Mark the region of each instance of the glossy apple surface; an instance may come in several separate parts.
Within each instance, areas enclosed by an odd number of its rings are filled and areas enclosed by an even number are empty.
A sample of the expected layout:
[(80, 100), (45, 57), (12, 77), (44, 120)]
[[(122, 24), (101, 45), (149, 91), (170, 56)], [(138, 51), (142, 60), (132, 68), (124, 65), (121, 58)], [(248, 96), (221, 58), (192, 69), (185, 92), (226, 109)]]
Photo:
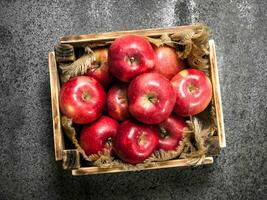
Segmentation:
[(125, 120), (129, 117), (128, 106), (127, 89), (127, 85), (122, 83), (117, 83), (110, 88), (107, 95), (107, 107), (109, 115), (115, 119), (121, 121)]
[(187, 126), (184, 119), (182, 117), (175, 115), (171, 115), (164, 121), (158, 125), (159, 129), (160, 136), (159, 141), (159, 149), (165, 150), (167, 151), (172, 150), (176, 150), (177, 146), (178, 146), (180, 141), (183, 139), (183, 135), (186, 130)]
[(87, 155), (96, 154), (103, 152), (105, 150), (111, 152), (112, 148), (112, 147), (111, 143), (117, 132), (118, 125), (119, 125), (117, 121), (109, 117), (105, 116), (101, 116), (98, 120), (86, 126), (84, 126), (81, 132), (80, 139), (80, 144), (83, 149)]
[(162, 75), (158, 73), (144, 73), (135, 78), (129, 85), (128, 92), (129, 110), (133, 117), (142, 122), (148, 124), (156, 124), (161, 122), (168, 118), (172, 111), (174, 107), (176, 98), (174, 90), (169, 80)]
[(112, 44), (109, 49), (108, 55), (108, 61), (111, 73), (120, 80), (125, 82), (129, 82), (138, 75), (145, 72), (150, 71), (154, 68), (154, 64), (155, 54), (153, 49), (147, 39), (141, 36), (133, 35), (126, 35), (128, 36), (123, 36), (115, 40)]
[(178, 73), (171, 81), (172, 84), (175, 89), (176, 93), (176, 102), (174, 110), (175, 113), (181, 116), (186, 116), (195, 115), (203, 111), (208, 105), (211, 100), (212, 94), (212, 86), (210, 81), (203, 71), (195, 69), (186, 69)]
[(101, 83), (104, 88), (108, 87), (112, 80), (112, 76), (109, 72), (108, 59), (108, 49), (106, 48), (101, 48), (94, 50), (95, 60), (95, 62), (93, 62), (91, 67), (88, 69), (86, 74), (84, 75), (90, 76), (94, 78)]
[(72, 78), (63, 85), (60, 92), (60, 108), (62, 113), (73, 120), (76, 124), (86, 124), (91, 122), (97, 119), (101, 114), (103, 110), (105, 105), (106, 97), (104, 90), (100, 83), (91, 77), (85, 76), (78, 76), (73, 78)]
[(148, 158), (158, 147), (158, 136), (157, 129), (151, 126), (142, 124), (138, 122), (128, 120), (123, 122), (123, 123), (119, 125), (118, 130), (113, 143), (113, 148), (116, 153), (119, 157), (121, 159), (126, 162), (134, 164), (142, 162)]
[(168, 79), (170, 79), (174, 77), (177, 73), (183, 69), (184, 69), (185, 65), (182, 59), (178, 57), (178, 56), (173, 48), (166, 46), (162, 46), (155, 49), (156, 58), (155, 61), (155, 66), (154, 71), (159, 73), (166, 77)]

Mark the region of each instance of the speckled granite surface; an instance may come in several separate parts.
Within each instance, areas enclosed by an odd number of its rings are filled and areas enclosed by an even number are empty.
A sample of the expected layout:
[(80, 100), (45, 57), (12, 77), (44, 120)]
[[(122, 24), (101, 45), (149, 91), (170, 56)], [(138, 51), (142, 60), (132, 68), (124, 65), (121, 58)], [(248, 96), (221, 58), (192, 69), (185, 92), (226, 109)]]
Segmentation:
[[(267, 5), (265, 0), (228, 0), (218, 1), (194, 0), (174, 1), (170, 0), (150, 1), (115, 1), (111, 0), (101, 1), (73, 1), (69, 0), (59, 1), (9, 1), (1, 0), (0, 5), (0, 122), (1, 127), (0, 138), (0, 200), (25, 199), (121, 199), (134, 199), (138, 200), (149, 199), (266, 199), (266, 171), (267, 95), (266, 41), (266, 13)], [(169, 26), (192, 23), (197, 21), (206, 22), (212, 30), (212, 36), (217, 44), (217, 53), (225, 119), (225, 126), (227, 138), (227, 147), (216, 160), (214, 166), (189, 169), (173, 169), (91, 176), (83, 177), (71, 177), (70, 173), (64, 172), (59, 164), (54, 161), (50, 101), (50, 92), (47, 59), (47, 54), (60, 36), (74, 34)]]

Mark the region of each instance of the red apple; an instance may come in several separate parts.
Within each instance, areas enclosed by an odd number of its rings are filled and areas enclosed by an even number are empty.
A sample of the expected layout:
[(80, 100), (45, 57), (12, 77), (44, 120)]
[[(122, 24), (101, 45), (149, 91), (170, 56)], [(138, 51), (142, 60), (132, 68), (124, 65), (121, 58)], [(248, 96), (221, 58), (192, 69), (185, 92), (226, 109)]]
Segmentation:
[(79, 76), (72, 78), (63, 85), (60, 92), (60, 108), (62, 113), (73, 120), (73, 122), (80, 124), (86, 124), (91, 122), (97, 119), (101, 114), (103, 110), (105, 105), (106, 97), (104, 90), (100, 83), (91, 77), (85, 76)]
[(120, 80), (125, 82), (129, 82), (135, 77), (140, 74), (151, 70), (154, 68), (154, 64), (155, 54), (153, 49), (149, 42), (143, 37), (135, 35), (126, 35), (128, 36), (123, 36), (115, 40), (110, 47), (109, 50), (108, 62), (110, 67), (110, 72), (116, 77)]
[(115, 119), (122, 121), (128, 118), (129, 116), (128, 108), (127, 89), (127, 85), (122, 83), (118, 84), (118, 82), (116, 85), (112, 86), (108, 92), (107, 97), (107, 107), (109, 115)]
[(159, 73), (166, 77), (166, 78), (170, 79), (174, 76), (185, 67), (185, 65), (182, 59), (178, 57), (178, 56), (173, 48), (166, 46), (162, 46), (155, 49), (156, 58), (155, 61), (155, 66), (154, 71)]
[(158, 134), (156, 128), (154, 127), (129, 120), (128, 120), (123, 122), (123, 123), (119, 125), (118, 130), (113, 142), (113, 148), (119, 157), (121, 159), (126, 162), (134, 164), (142, 162), (148, 158), (158, 147)]
[(158, 125), (159, 127), (160, 136), (159, 143), (159, 149), (162, 149), (167, 151), (171, 150), (175, 150), (179, 144), (179, 142), (183, 139), (183, 135), (186, 130), (187, 126), (184, 119), (181, 117), (175, 115), (171, 115), (164, 121)]
[(109, 74), (108, 57), (108, 49), (106, 48), (101, 48), (94, 50), (95, 58), (95, 62), (92, 63), (92, 65), (87, 71), (86, 75), (90, 76), (94, 78), (101, 83), (104, 88), (108, 87), (112, 80), (112, 77), (110, 73)]
[(212, 86), (210, 81), (203, 71), (195, 69), (186, 69), (178, 73), (171, 81), (172, 84), (175, 89), (176, 93), (176, 102), (174, 112), (181, 116), (186, 116), (195, 115), (203, 111), (208, 105), (211, 100), (212, 94)]
[(91, 124), (83, 127), (80, 137), (80, 144), (83, 149), (87, 155), (96, 154), (103, 152), (105, 150), (110, 152), (111, 154), (112, 147), (110, 143), (114, 137), (116, 135), (118, 126), (118, 122), (111, 118), (106, 116), (101, 116), (98, 120)]
[(140, 121), (147, 124), (156, 124), (161, 122), (165, 120), (171, 113), (174, 107), (176, 98), (174, 89), (168, 79), (162, 75), (158, 73), (145, 73), (140, 75), (133, 80), (130, 84), (128, 90), (129, 110), (132, 115), (133, 116)]

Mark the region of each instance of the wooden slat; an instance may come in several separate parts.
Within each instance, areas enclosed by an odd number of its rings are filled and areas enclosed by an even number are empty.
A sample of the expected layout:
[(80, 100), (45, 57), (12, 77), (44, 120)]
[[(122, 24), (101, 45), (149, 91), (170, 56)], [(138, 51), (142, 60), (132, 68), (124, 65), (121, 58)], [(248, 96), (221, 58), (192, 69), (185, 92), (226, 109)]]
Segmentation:
[(75, 46), (80, 46), (85, 43), (91, 42), (102, 41), (106, 41), (113, 40), (120, 36), (132, 34), (144, 36), (154, 36), (152, 37), (160, 36), (163, 34), (170, 34), (180, 30), (189, 29), (195, 26), (196, 25), (188, 25), (186, 26), (180, 26), (165, 28), (148, 29), (138, 30), (123, 31), (117, 32), (111, 32), (92, 34), (81, 35), (65, 36), (60, 38), (60, 43), (65, 44), (63, 43), (71, 44)]
[[(125, 172), (128, 171), (137, 171), (135, 170), (123, 170), (120, 168), (114, 168), (108, 169), (96, 167), (85, 167), (73, 170), (72, 171), (72, 175), (76, 176), (85, 175), (90, 175), (108, 173)], [(180, 167), (184, 167), (191, 166), (189, 162), (193, 160), (191, 159), (178, 159), (176, 160), (171, 160), (157, 163), (157, 166), (146, 167), (143, 169), (141, 170), (158, 169), (167, 168)], [(202, 164), (204, 165), (211, 164), (213, 163), (213, 157), (207, 157), (203, 160)]]
[(60, 86), (57, 68), (54, 52), (49, 52), (48, 58), (49, 64), (50, 81), (51, 95), (52, 116), (53, 124), (54, 143), (55, 155), (55, 159), (58, 160), (62, 160), (62, 152), (64, 148), (64, 144), (62, 132), (61, 127), (60, 115), (59, 104), (59, 94)]
[(209, 42), (210, 52), (210, 58), (211, 72), (211, 76), (213, 88), (213, 94), (215, 106), (216, 114), (217, 125), (219, 140), (220, 147), (222, 148), (226, 147), (226, 143), (224, 127), (223, 112), (221, 99), (221, 95), (220, 88), (218, 72), (217, 63), (216, 53), (215, 48), (215, 44), (214, 40), (210, 40)]

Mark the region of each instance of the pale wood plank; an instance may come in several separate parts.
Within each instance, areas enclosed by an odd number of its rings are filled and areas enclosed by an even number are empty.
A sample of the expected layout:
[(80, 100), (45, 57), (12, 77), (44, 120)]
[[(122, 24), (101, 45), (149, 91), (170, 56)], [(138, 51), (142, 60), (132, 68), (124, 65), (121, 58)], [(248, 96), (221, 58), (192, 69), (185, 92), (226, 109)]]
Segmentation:
[(64, 148), (63, 133), (62, 135), (61, 122), (59, 106), (59, 94), (60, 86), (57, 68), (55, 56), (54, 52), (49, 52), (48, 59), (50, 79), (51, 97), (52, 116), (53, 124), (54, 144), (55, 155), (55, 159), (58, 160), (62, 160), (62, 151)]
[(109, 32), (92, 34), (78, 35), (65, 36), (60, 38), (60, 43), (65, 44), (63, 43), (71, 44), (75, 46), (82, 46), (82, 44), (90, 42), (105, 41), (113, 40), (124, 35), (135, 34), (135, 35), (146, 36), (151, 36), (153, 37), (160, 36), (163, 34), (170, 34), (181, 30), (188, 29), (189, 29), (195, 26), (196, 25), (188, 25), (184, 26), (178, 26), (166, 28), (147, 29), (137, 30), (124, 31), (114, 32)]
[(211, 72), (211, 76), (213, 88), (213, 96), (215, 105), (216, 115), (217, 125), (219, 140), (220, 147), (222, 148), (226, 147), (226, 143), (224, 125), (223, 112), (221, 98), (220, 86), (218, 73), (217, 62), (215, 47), (215, 43), (214, 40), (209, 40), (210, 54), (210, 60)]
[[(137, 171), (135, 170), (123, 170), (120, 168), (107, 168), (107, 169), (96, 167), (85, 167), (81, 168), (72, 170), (72, 175), (76, 176), (85, 175), (92, 175), (97, 174), (112, 173), (120, 172), (133, 171)], [(190, 161), (192, 161), (192, 159), (175, 159), (177, 160), (172, 160), (156, 163), (159, 165), (155, 166), (147, 167), (141, 170), (158, 169), (166, 168), (181, 167), (185, 167), (192, 166), (191, 164), (190, 166)], [(214, 163), (213, 162), (213, 157), (207, 157), (203, 160), (202, 165), (206, 165)]]

